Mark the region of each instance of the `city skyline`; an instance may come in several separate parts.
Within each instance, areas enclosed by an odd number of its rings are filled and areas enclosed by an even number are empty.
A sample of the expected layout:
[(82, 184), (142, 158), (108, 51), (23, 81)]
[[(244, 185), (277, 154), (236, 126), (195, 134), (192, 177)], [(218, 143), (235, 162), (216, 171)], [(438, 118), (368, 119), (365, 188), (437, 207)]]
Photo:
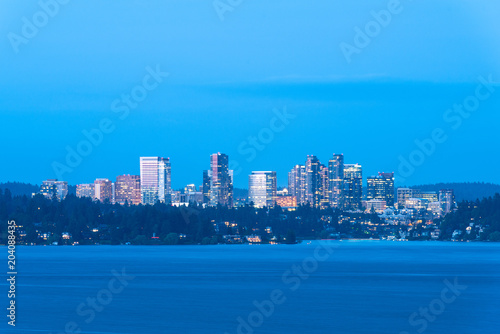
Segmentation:
[[(76, 184), (76, 197), (89, 197), (99, 202), (112, 204), (153, 205), (161, 203), (177, 206), (193, 203), (211, 206), (236, 207), (251, 203), (257, 208), (281, 206), (291, 210), (305, 204), (318, 209), (333, 208), (349, 211), (374, 211), (382, 214), (386, 208), (428, 210), (434, 215), (448, 214), (455, 206), (454, 189), (442, 189), (438, 192), (423, 192), (418, 189), (395, 187), (394, 172), (380, 172), (376, 175), (366, 177), (366, 188), (363, 184), (363, 166), (357, 163), (345, 163), (343, 154), (333, 153), (327, 164), (323, 164), (315, 155), (308, 155), (304, 164), (294, 166), (287, 175), (288, 184), (278, 191), (276, 171), (253, 171), (248, 176), (248, 192), (245, 198), (235, 198), (233, 183), (234, 171), (230, 169), (231, 162), (228, 155), (218, 152), (210, 155), (210, 168), (202, 172), (202, 185), (188, 184), (181, 190), (171, 189), (171, 167), (170, 158), (156, 157), (139, 157), (141, 175), (132, 175), (128, 174), (116, 176), (116, 183), (104, 178), (97, 178), (92, 184)], [(48, 198), (57, 198), (60, 202), (68, 193), (68, 182), (55, 179), (48, 179), (42, 183), (39, 193)]]

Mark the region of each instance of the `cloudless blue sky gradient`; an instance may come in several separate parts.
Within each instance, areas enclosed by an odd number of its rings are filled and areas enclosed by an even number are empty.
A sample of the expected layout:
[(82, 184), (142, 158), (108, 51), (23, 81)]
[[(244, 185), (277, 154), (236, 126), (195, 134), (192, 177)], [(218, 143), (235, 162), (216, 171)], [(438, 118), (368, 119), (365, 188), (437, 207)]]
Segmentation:
[[(245, 0), (220, 20), (211, 0), (103, 1), (69, 1), (16, 53), (9, 40), (9, 33), (21, 34), (24, 16), (30, 20), (41, 9), (38, 1), (3, 0), (0, 4), (0, 181), (19, 181), (40, 184), (43, 179), (56, 177), (52, 165), (55, 160), (64, 164), (67, 146), (74, 147), (85, 138), (81, 131), (96, 128), (103, 118), (110, 118), (116, 127), (80, 164), (63, 178), (72, 184), (90, 182), (99, 176), (113, 179), (120, 174), (139, 174), (139, 156), (157, 155), (171, 158), (173, 187), (178, 188), (190, 183), (201, 184), (202, 170), (208, 168), (210, 153), (225, 152), (240, 167), (235, 179), (235, 187), (246, 187), (251, 170), (277, 170), (279, 185), (286, 185), (287, 173), (292, 166), (304, 162), (307, 154), (315, 154), (326, 164), (333, 153), (344, 153), (346, 163), (362, 163), (364, 177), (383, 171), (397, 171), (401, 157), (408, 157), (417, 147), (414, 141), (429, 138), (434, 129), (442, 128), (448, 137), (404, 180), (396, 180), (398, 185), (461, 181), (483, 181), (500, 183), (499, 164), (500, 85), (495, 86), (497, 91), (455, 130), (443, 118), (445, 111), (474, 93), (480, 76), (500, 82), (500, 2), (488, 0), (400, 0), (402, 10), (348, 64), (339, 46), (342, 42), (353, 44), (356, 26), (362, 28), (373, 19), (371, 12), (386, 9), (390, 0), (340, 1)], [(158, 66), (170, 75), (123, 121), (111, 108), (112, 102), (141, 83), (148, 67)], [(238, 149), (249, 136), (256, 136), (269, 125), (275, 114), (272, 109), (284, 109), (296, 117), (251, 160)]]

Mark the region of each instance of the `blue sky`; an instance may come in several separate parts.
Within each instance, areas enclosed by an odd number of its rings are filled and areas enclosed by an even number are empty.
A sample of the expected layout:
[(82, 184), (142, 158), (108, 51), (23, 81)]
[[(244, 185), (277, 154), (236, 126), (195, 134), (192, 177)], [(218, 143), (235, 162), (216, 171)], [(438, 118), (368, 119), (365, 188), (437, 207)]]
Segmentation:
[[(208, 167), (210, 153), (226, 152), (237, 164), (236, 187), (247, 187), (247, 174), (254, 170), (277, 170), (279, 185), (286, 185), (286, 173), (294, 164), (303, 163), (307, 154), (315, 154), (326, 164), (332, 153), (344, 153), (346, 162), (363, 164), (365, 177), (380, 171), (394, 171), (399, 175), (398, 184), (418, 184), (445, 181), (487, 181), (500, 183), (500, 176), (494, 167), (498, 165), (500, 85), (455, 129), (455, 123), (444, 119), (448, 109), (474, 95), (481, 76), (497, 83), (500, 79), (499, 4), (489, 0), (417, 1), (402, 0), (388, 23), (372, 35), (370, 43), (347, 61), (340, 47), (342, 42), (355, 46), (356, 26), (363, 31), (374, 19), (372, 11), (386, 10), (392, 1), (329, 1), (245, 0), (219, 17), (212, 0), (142, 1), (71, 1), (59, 7), (38, 29), (36, 35), (16, 44), (13, 35), (23, 37), (24, 18), (31, 22), (44, 19), (39, 2), (6, 0), (0, 3), (0, 48), (3, 65), (0, 69), (0, 180), (39, 183), (44, 179), (55, 177), (54, 162), (66, 165), (67, 146), (74, 149), (86, 138), (81, 131), (96, 128), (103, 119), (110, 119), (114, 128), (75, 166), (61, 176), (72, 184), (92, 181), (98, 177), (115, 178), (118, 174), (139, 172), (139, 157), (145, 154), (171, 157), (174, 188), (201, 182), (202, 170)], [(113, 102), (142, 84), (148, 69), (157, 67), (170, 74), (123, 118), (111, 108)], [(249, 136), (267, 135), (276, 110), (285, 110), (295, 117), (261, 147), (253, 159), (242, 153)], [(429, 139), (435, 129), (442, 129), (446, 136), (410, 173), (400, 172), (402, 158), (408, 160), (418, 147), (414, 141)]]

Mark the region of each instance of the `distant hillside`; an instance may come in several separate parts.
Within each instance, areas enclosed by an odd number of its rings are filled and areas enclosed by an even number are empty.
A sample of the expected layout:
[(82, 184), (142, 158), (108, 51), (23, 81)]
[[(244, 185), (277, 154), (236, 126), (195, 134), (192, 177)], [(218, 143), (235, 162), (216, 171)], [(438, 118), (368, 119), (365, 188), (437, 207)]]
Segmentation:
[(39, 186), (37, 185), (33, 185), (28, 183), (12, 182), (9, 182), (5, 183), (0, 183), (0, 188), (3, 191), (8, 188), (12, 196), (21, 196), (25, 195), (29, 197), (31, 197), (32, 193), (35, 193), (39, 191)]
[(478, 182), (471, 183), (467, 182), (468, 183), (444, 183), (421, 185), (412, 186), (409, 188), (419, 189), (423, 191), (438, 191), (442, 189), (453, 189), (455, 193), (456, 200), (459, 201), (467, 200), (468, 201), (474, 201), (479, 198), (480, 199), (487, 197), (493, 196), (497, 193), (500, 193), (500, 185), (490, 183)]

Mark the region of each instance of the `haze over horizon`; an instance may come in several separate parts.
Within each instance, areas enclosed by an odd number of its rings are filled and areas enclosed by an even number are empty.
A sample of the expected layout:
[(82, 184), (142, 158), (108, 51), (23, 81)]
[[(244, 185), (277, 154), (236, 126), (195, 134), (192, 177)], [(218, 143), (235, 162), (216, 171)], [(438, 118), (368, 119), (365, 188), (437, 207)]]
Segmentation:
[[(493, 149), (499, 141), (500, 73), (499, 23), (497, 19), (500, 4), (485, 0), (457, 3), (453, 1), (400, 1), (400, 13), (392, 15), (389, 23), (348, 61), (340, 46), (344, 43), (355, 45), (356, 27), (364, 28), (390, 1), (365, 1), (361, 4), (299, 1), (244, 1), (220, 19), (211, 1), (151, 1), (146, 5), (130, 0), (117, 3), (92, 0), (61, 5), (56, 14), (26, 43), (13, 47), (9, 34), (22, 35), (23, 17), (32, 20), (33, 15), (41, 10), (38, 1), (8, 1), (1, 2), (0, 46), (4, 64), (0, 69), (0, 182), (16, 181), (40, 184), (42, 180), (56, 177), (54, 162), (66, 164), (67, 148), (74, 149), (87, 138), (82, 132), (98, 128), (103, 119), (110, 119), (112, 127), (81, 161), (61, 178), (71, 184), (88, 183), (99, 177), (113, 179), (120, 174), (139, 174), (139, 156), (171, 157), (173, 189), (190, 183), (201, 184), (202, 170), (209, 168), (209, 154), (223, 151), (238, 166), (235, 187), (248, 188), (248, 174), (255, 170), (276, 170), (279, 186), (286, 186), (288, 172), (295, 164), (303, 164), (308, 154), (314, 154), (326, 165), (333, 153), (344, 153), (346, 163), (360, 163), (363, 167), (363, 177), (386, 171), (400, 174), (401, 158), (408, 160), (415, 150), (424, 151), (416, 142), (427, 143), (437, 129), (441, 129), (440, 139), (412, 171), (396, 177), (397, 186), (445, 182), (491, 182), (500, 184), (500, 176), (493, 166), (500, 164), (500, 157)], [(491, 92), (468, 117), (446, 112), (475, 94), (483, 79), (495, 83), (481, 88), (482, 95)], [(125, 113), (123, 98), (144, 82), (146, 75), (151, 77), (146, 97)], [(291, 115), (285, 122), (280, 116), (285, 111)], [(155, 79), (151, 72), (164, 73)]]

